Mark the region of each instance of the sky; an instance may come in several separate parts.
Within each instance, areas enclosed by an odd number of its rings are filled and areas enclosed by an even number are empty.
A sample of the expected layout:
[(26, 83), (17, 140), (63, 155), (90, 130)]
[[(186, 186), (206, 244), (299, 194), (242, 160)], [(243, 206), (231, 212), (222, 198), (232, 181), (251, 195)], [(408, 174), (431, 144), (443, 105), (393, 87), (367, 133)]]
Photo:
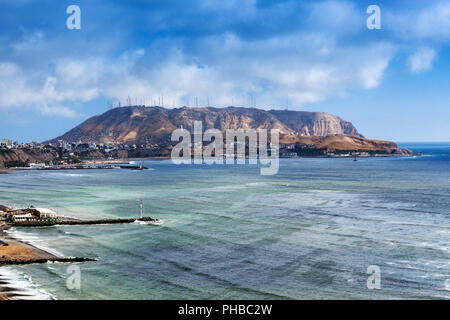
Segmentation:
[[(0, 0), (0, 138), (9, 138), (20, 142), (41, 141), (59, 136), (90, 117), (107, 111), (112, 103), (124, 105), (130, 100), (134, 104), (161, 105), (164, 100), (164, 107), (199, 106), (237, 106), (327, 112), (352, 122), (365, 137), (397, 141), (450, 141), (450, 1), (373, 1), (209, 0), (135, 0), (123, 1), (101, 0), (71, 1), (59, 0)], [(381, 29), (368, 29), (366, 21), (372, 15), (366, 12), (370, 4), (380, 7)], [(68, 29), (66, 21), (72, 14), (65, 11), (73, 4), (80, 8), (80, 29)]]

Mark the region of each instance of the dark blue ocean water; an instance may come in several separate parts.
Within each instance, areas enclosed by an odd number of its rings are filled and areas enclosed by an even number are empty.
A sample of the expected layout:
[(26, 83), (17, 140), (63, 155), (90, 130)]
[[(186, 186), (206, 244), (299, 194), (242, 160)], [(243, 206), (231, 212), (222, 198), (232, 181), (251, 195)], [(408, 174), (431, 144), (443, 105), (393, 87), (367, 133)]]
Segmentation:
[[(69, 290), (66, 285), (68, 265), (50, 264), (0, 269), (0, 273), (16, 274), (16, 278), (30, 277), (35, 287), (60, 299), (286, 299), (371, 299), (450, 298), (450, 143), (407, 143), (400, 146), (425, 154), (421, 157), (369, 158), (355, 162), (350, 159), (281, 159), (279, 173), (274, 176), (261, 176), (257, 166), (177, 166), (168, 161), (147, 161), (148, 171), (111, 170), (47, 172), (32, 171), (0, 176), (0, 203), (51, 207), (63, 215), (85, 218), (112, 217), (133, 217), (138, 215), (138, 197), (143, 196), (146, 214), (164, 220), (162, 225), (61, 226), (37, 229), (15, 229), (13, 234), (66, 256), (85, 256), (97, 258), (98, 262), (81, 264), (81, 290)], [(381, 272), (381, 290), (367, 289), (367, 266), (377, 265)]]

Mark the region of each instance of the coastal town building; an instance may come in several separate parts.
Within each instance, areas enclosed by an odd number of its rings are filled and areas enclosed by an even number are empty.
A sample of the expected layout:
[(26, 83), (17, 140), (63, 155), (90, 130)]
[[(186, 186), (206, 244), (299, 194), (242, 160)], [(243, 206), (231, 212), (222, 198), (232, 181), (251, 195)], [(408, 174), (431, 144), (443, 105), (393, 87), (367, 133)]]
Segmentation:
[(283, 158), (291, 158), (296, 157), (299, 155), (295, 152), (287, 152), (283, 153), (280, 153), (280, 157)]
[(37, 218), (30, 213), (25, 213), (27, 214), (23, 214), (13, 215), (12, 217), (12, 221), (15, 222), (33, 221), (37, 221)]
[(45, 166), (45, 163), (29, 163), (29, 167), (32, 168), (38, 169), (41, 168), (45, 168), (46, 164)]
[(56, 212), (50, 209), (44, 208), (40, 208), (28, 207), (30, 208), (23, 209), (3, 208), (0, 212), (0, 220), (18, 224), (26, 222), (34, 222), (41, 223), (39, 222), (52, 223), (56, 223), (58, 220), (58, 216)]
[(8, 139), (4, 138), (1, 143), (1, 147), (9, 149), (17, 148), (18, 146), (18, 142)]

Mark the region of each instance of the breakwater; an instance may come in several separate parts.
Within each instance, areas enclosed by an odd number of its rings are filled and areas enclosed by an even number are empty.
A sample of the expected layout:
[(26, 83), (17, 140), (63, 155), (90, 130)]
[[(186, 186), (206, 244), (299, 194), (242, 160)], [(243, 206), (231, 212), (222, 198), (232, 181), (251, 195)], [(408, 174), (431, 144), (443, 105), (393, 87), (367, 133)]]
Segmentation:
[(71, 263), (90, 262), (97, 261), (97, 260), (90, 258), (75, 257), (71, 258), (61, 258), (55, 257), (53, 258), (41, 258), (22, 260), (24, 259), (8, 259), (6, 260), (0, 259), (0, 265), (23, 265), (30, 264), (45, 263), (52, 262), (67, 263)]
[(160, 220), (149, 217), (144, 217), (138, 219), (134, 218), (120, 219), (109, 219), (87, 220), (83, 220), (68, 218), (60, 218), (56, 221), (19, 221), (11, 223), (13, 226), (28, 227), (41, 227), (59, 225), (93, 225), (112, 224), (116, 224), (133, 223), (136, 221), (146, 222), (153, 223), (159, 222)]

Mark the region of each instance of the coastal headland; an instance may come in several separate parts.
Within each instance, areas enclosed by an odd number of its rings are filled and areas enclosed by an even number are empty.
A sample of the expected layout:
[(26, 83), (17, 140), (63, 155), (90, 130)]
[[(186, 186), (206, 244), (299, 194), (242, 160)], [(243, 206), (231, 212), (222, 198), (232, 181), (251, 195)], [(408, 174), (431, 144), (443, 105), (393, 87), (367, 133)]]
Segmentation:
[[(21, 144), (9, 140), (0, 147), (0, 171), (4, 168), (57, 169), (103, 169), (120, 168), (131, 169), (131, 166), (120, 166), (120, 162), (126, 162), (132, 159), (168, 159), (177, 142), (171, 141), (171, 135), (174, 130), (181, 128), (193, 133), (194, 123), (201, 122), (204, 129), (216, 129), (223, 133), (227, 130), (278, 130), (280, 137), (279, 154), (283, 157), (308, 157), (411, 156), (418, 155), (408, 150), (401, 149), (393, 142), (365, 138), (352, 123), (333, 115), (321, 112), (306, 112), (282, 110), (265, 110), (254, 108), (229, 107), (225, 108), (194, 108), (188, 107), (169, 109), (156, 106), (128, 106), (113, 109), (90, 118), (61, 136), (41, 143), (34, 142)], [(94, 163), (108, 164), (108, 166), (93, 166)], [(208, 144), (202, 144), (204, 149)]]

